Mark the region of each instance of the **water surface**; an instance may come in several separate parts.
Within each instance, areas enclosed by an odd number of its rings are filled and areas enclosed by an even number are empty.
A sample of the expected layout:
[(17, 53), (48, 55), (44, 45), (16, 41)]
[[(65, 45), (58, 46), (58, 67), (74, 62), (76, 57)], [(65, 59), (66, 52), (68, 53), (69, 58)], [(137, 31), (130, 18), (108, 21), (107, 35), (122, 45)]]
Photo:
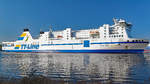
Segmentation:
[[(100, 82), (103, 84), (107, 83), (118, 84), (150, 84), (150, 55), (149, 53), (141, 54), (98, 54), (70, 53), (7, 53), (1, 52), (0, 55), (0, 76), (1, 80), (15, 79), (21, 79), (25, 77), (40, 76), (46, 77), (47, 78), (51, 78), (51, 80), (63, 80), (64, 82), (76, 84), (78, 81), (82, 81), (86, 82), (83, 84), (92, 84), (91, 81), (95, 81)], [(94, 84), (98, 84), (100, 83), (96, 83)]]

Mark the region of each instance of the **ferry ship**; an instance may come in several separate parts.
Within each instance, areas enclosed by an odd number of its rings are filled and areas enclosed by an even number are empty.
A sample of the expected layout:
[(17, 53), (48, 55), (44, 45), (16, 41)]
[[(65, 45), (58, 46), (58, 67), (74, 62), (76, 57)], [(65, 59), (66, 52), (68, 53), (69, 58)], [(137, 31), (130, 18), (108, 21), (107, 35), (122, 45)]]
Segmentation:
[(6, 52), (53, 52), (72, 53), (129, 53), (144, 52), (144, 48), (149, 44), (149, 41), (144, 39), (142, 39), (132, 38), (130, 32), (131, 34), (131, 30), (132, 24), (122, 19), (113, 19), (114, 24), (113, 25), (105, 24), (96, 29), (76, 30), (77, 31), (70, 29), (72, 28), (66, 28), (65, 30), (59, 31), (52, 31), (52, 29), (46, 32), (40, 31), (40, 36), (36, 39), (32, 38), (31, 33), (30, 35), (29, 29), (24, 29), (23, 33), (19, 36), (17, 40), (13, 42), (2, 42), (2, 50)]

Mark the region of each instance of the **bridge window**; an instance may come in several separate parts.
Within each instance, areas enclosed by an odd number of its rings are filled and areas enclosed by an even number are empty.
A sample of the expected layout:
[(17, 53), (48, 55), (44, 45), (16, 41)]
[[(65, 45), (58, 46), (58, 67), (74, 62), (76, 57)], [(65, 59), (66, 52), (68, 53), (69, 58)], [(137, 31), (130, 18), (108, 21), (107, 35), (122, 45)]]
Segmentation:
[(6, 46), (4, 45), (6, 44), (2, 44), (2, 47)]
[(11, 44), (11, 46), (14, 46), (14, 44)]
[(2, 44), (2, 47), (10, 47), (15, 45), (13, 43), (9, 44), (6, 43)]

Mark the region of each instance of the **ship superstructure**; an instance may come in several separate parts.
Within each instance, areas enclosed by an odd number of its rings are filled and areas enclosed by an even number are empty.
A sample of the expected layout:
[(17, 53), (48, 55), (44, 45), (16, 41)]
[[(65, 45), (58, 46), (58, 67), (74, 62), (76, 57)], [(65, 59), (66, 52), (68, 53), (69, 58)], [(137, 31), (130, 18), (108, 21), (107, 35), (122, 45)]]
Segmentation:
[(78, 30), (75, 31), (70, 28), (66, 28), (65, 30), (59, 31), (52, 31), (50, 28), (50, 31), (45, 32), (41, 31), (38, 39), (33, 39), (29, 31), (29, 29), (24, 29), (24, 31), (18, 39), (17, 41), (11, 42), (3, 42), (3, 45), (2, 50), (8, 52), (66, 52), (73, 52), (92, 53), (103, 53), (108, 52), (113, 53), (113, 52), (117, 53), (120, 52), (124, 53), (129, 52), (143, 52), (145, 47), (147, 46), (149, 42), (148, 40), (133, 38), (131, 38), (131, 34), (130, 36), (132, 24), (131, 23), (127, 23), (126, 21), (122, 19), (118, 20), (117, 19), (113, 19), (114, 23), (113, 25), (105, 24), (102, 26), (96, 29)]

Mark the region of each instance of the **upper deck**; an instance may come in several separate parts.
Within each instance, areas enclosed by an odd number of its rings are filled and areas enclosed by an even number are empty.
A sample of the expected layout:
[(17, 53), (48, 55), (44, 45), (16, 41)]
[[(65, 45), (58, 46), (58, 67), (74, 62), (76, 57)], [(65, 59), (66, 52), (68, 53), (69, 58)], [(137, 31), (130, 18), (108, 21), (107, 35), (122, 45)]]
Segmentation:
[(81, 42), (83, 40), (89, 40), (103, 42), (148, 42), (148, 40), (132, 38), (130, 38), (131, 29), (132, 25), (131, 23), (127, 23), (125, 20), (119, 19), (121, 20), (113, 19), (114, 24), (113, 25), (105, 24), (96, 29), (92, 29), (78, 30), (75, 31), (70, 28), (66, 28), (65, 30), (59, 31), (52, 31), (50, 28), (50, 31), (45, 32), (41, 31), (39, 36), (38, 39), (33, 39), (29, 31), (29, 29), (24, 29), (24, 31), (19, 37), (17, 41), (11, 42), (3, 42), (4, 46), (6, 45), (10, 45), (12, 46), (16, 44), (34, 44), (51, 43), (57, 43), (76, 42)]

